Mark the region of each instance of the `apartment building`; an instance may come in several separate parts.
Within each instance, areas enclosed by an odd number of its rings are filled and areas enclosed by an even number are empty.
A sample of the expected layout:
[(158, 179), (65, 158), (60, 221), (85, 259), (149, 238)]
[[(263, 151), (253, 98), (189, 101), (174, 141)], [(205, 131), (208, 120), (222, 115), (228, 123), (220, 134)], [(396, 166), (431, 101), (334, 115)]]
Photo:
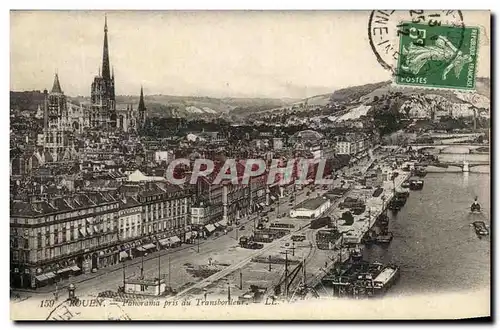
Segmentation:
[(46, 201), (30, 202), (16, 201), (11, 204), (10, 228), (11, 274), (11, 285), (15, 287), (30, 287), (34, 288), (54, 281), (60, 277), (64, 277), (83, 272), (88, 273), (93, 269), (107, 266), (118, 262), (118, 235), (119, 201), (109, 194), (105, 193), (87, 193), (52, 199)]

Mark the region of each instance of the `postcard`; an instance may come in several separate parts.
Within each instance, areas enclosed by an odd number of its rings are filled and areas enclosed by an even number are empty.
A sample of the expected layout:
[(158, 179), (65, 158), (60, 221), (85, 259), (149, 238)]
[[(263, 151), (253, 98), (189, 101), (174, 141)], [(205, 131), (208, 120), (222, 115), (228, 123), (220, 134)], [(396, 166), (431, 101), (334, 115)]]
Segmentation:
[(10, 12), (10, 304), (12, 320), (400, 320), (490, 318), (491, 290), (490, 102), (490, 11), (459, 10), (285, 11), (79, 11), (19, 10)]

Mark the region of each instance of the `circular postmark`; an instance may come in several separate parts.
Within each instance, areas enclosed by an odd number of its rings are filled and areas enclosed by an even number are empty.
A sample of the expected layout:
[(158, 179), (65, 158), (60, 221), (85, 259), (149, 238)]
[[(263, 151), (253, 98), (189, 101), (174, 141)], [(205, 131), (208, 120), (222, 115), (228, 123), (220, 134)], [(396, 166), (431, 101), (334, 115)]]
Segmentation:
[[(387, 10), (377, 10), (371, 12), (368, 25), (368, 33), (370, 45), (378, 62), (387, 70), (391, 71), (394, 76), (415, 76), (417, 71), (421, 74), (442, 71), (459, 56), (464, 38), (465, 27), (462, 12), (457, 10), (409, 10), (405, 11)], [(427, 61), (423, 61), (412, 70), (407, 68), (405, 61), (408, 53), (415, 57), (427, 50)], [(446, 47), (439, 46), (446, 43)], [(438, 57), (441, 61), (435, 61)]]

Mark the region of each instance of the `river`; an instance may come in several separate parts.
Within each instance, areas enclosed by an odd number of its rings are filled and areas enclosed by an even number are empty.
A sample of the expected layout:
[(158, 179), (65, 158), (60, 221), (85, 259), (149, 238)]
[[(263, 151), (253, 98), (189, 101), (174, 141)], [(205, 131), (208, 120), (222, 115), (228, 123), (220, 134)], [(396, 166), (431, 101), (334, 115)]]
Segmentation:
[[(398, 214), (391, 216), (390, 229), (394, 235), (394, 241), (386, 248), (375, 246), (365, 249), (365, 259), (372, 261), (379, 261), (398, 264), (401, 268), (401, 277), (387, 294), (395, 296), (428, 293), (426, 292), (439, 293), (467, 291), (490, 288), (490, 237), (479, 239), (470, 225), (473, 221), (482, 220), (490, 226), (490, 175), (477, 173), (430, 173), (424, 178), (425, 184), (422, 191), (412, 191), (406, 204)], [(482, 207), (482, 214), (470, 214), (470, 205), (476, 195)]]

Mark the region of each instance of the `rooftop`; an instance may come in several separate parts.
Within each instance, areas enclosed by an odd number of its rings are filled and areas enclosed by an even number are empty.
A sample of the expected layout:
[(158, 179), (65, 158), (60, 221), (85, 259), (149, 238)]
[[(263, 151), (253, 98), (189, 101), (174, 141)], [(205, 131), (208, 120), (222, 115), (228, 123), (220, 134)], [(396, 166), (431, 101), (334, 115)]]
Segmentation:
[(314, 198), (306, 200), (302, 202), (295, 207), (294, 208), (295, 210), (299, 209), (303, 209), (314, 210), (318, 208), (329, 200), (326, 199), (321, 197), (316, 197), (318, 198)]
[(108, 204), (117, 201), (109, 193), (90, 193), (88, 194), (76, 194), (71, 196), (55, 198), (49, 201), (40, 201), (31, 203), (19, 201), (14, 201), (11, 205), (11, 216), (25, 216), (32, 217), (46, 215), (54, 213), (60, 213), (93, 207), (100, 205)]

